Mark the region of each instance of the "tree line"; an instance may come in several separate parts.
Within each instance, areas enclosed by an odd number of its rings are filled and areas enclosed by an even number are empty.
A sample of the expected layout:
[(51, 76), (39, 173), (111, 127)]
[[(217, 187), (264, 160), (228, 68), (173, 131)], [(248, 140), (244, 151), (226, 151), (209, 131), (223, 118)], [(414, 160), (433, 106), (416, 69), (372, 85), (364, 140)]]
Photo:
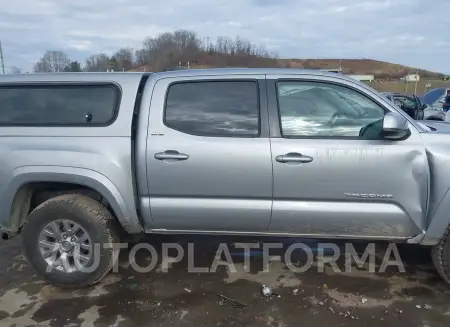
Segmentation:
[(263, 46), (258, 46), (239, 37), (232, 38), (226, 37), (219, 37), (213, 41), (209, 38), (200, 38), (195, 32), (183, 30), (160, 34), (156, 37), (148, 37), (143, 41), (142, 48), (136, 50), (126, 47), (121, 48), (112, 55), (108, 55), (104, 53), (94, 54), (86, 58), (84, 62), (72, 61), (68, 55), (61, 51), (48, 50), (34, 66), (34, 72), (102, 72), (110, 70), (119, 71), (125, 71), (144, 66), (150, 66), (152, 71), (161, 71), (175, 69), (188, 63), (192, 66), (219, 67), (232, 67), (236, 66), (247, 67), (273, 67), (277, 66), (276, 54), (270, 52)]

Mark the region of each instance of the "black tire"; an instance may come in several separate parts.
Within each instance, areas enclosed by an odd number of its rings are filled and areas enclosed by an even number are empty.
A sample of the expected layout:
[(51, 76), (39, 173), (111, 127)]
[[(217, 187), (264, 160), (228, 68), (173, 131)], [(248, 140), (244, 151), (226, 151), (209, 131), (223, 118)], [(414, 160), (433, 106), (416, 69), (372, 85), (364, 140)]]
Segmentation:
[[(29, 215), (22, 229), (22, 239), (24, 252), (30, 265), (45, 279), (51, 283), (64, 287), (82, 287), (92, 285), (98, 283), (111, 269), (113, 265), (113, 257), (114, 247), (105, 248), (103, 244), (111, 244), (118, 243), (119, 239), (115, 222), (113, 217), (106, 207), (89, 197), (79, 194), (68, 194), (55, 197), (48, 200), (36, 207)], [(99, 251), (93, 251), (94, 254), (89, 265), (97, 259), (98, 263), (95, 270), (91, 272), (81, 272), (79, 271), (68, 273), (54, 269), (47, 273), (48, 264), (42, 257), (38, 246), (39, 234), (46, 225), (51, 222), (62, 218), (69, 219), (75, 222), (84, 228), (88, 233), (93, 244), (100, 244)], [(97, 254), (100, 258), (95, 258)]]
[(450, 227), (449, 227), (441, 240), (437, 245), (433, 247), (431, 252), (432, 254), (432, 259), (435, 267), (440, 275), (445, 281), (446, 283), (450, 284)]

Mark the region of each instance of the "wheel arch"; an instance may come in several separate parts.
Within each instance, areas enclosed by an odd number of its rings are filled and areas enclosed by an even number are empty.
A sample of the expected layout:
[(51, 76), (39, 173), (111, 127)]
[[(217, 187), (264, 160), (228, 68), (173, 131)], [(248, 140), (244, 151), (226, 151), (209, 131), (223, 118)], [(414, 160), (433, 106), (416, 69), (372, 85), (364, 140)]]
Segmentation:
[(32, 206), (32, 198), (36, 195), (36, 191), (47, 189), (46, 186), (53, 186), (57, 185), (66, 190), (75, 189), (77, 190), (82, 189), (88, 192), (91, 197), (100, 196), (104, 199), (111, 209), (118, 221), (127, 232), (132, 233), (140, 233), (142, 229), (136, 214), (135, 204), (131, 205), (126, 203), (119, 190), (109, 178), (98, 172), (89, 169), (81, 168), (53, 166), (24, 166), (16, 168), (13, 172), (13, 178), (7, 188), (8, 192), (2, 198), (3, 203), (2, 208), (3, 213), (0, 217), (0, 225), (3, 231), (12, 235), (16, 234), (20, 229), (28, 214)]
[(426, 229), (425, 233), (420, 243), (420, 244), (425, 245), (429, 245), (433, 246), (439, 243), (444, 236), (446, 232), (450, 225), (450, 191), (448, 189), (436, 210)]

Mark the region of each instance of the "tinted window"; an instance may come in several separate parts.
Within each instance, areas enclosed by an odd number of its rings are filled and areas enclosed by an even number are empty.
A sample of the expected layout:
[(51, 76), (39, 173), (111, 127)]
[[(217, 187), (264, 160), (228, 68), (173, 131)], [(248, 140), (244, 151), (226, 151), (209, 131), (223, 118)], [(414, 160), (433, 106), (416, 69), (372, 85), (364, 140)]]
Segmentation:
[(115, 87), (108, 85), (82, 85), (51, 86), (47, 85), (45, 86), (8, 86), (0, 87), (0, 124), (7, 125), (68, 125), (91, 124), (105, 124), (113, 120), (118, 101), (118, 91)]
[(416, 103), (415, 99), (407, 97), (397, 96), (394, 99), (395, 103), (400, 106), (402, 105), (406, 108), (414, 108), (416, 107)]
[(197, 135), (214, 136), (257, 136), (259, 133), (259, 115), (257, 83), (252, 81), (210, 81), (206, 82), (199, 82), (179, 83), (171, 85), (168, 92), (165, 114), (165, 122), (167, 126), (185, 133)]
[(278, 99), (282, 132), (285, 137), (348, 137), (377, 138), (381, 137), (382, 122), (384, 117), (384, 109), (373, 101), (358, 92), (348, 88), (332, 84), (313, 82), (286, 82), (278, 82)]

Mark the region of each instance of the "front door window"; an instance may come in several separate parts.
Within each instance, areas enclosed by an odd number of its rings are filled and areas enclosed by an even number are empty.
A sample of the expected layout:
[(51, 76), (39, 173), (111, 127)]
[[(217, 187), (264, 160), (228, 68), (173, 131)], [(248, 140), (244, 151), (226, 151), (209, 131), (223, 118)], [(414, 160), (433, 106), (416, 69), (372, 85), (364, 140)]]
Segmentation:
[(304, 81), (279, 81), (278, 86), (278, 98), (282, 133), (284, 137), (293, 138), (313, 137), (332, 138), (346, 137), (367, 139), (368, 138), (381, 138), (382, 124), (385, 112), (381, 106), (355, 90), (341, 86), (327, 83)]

